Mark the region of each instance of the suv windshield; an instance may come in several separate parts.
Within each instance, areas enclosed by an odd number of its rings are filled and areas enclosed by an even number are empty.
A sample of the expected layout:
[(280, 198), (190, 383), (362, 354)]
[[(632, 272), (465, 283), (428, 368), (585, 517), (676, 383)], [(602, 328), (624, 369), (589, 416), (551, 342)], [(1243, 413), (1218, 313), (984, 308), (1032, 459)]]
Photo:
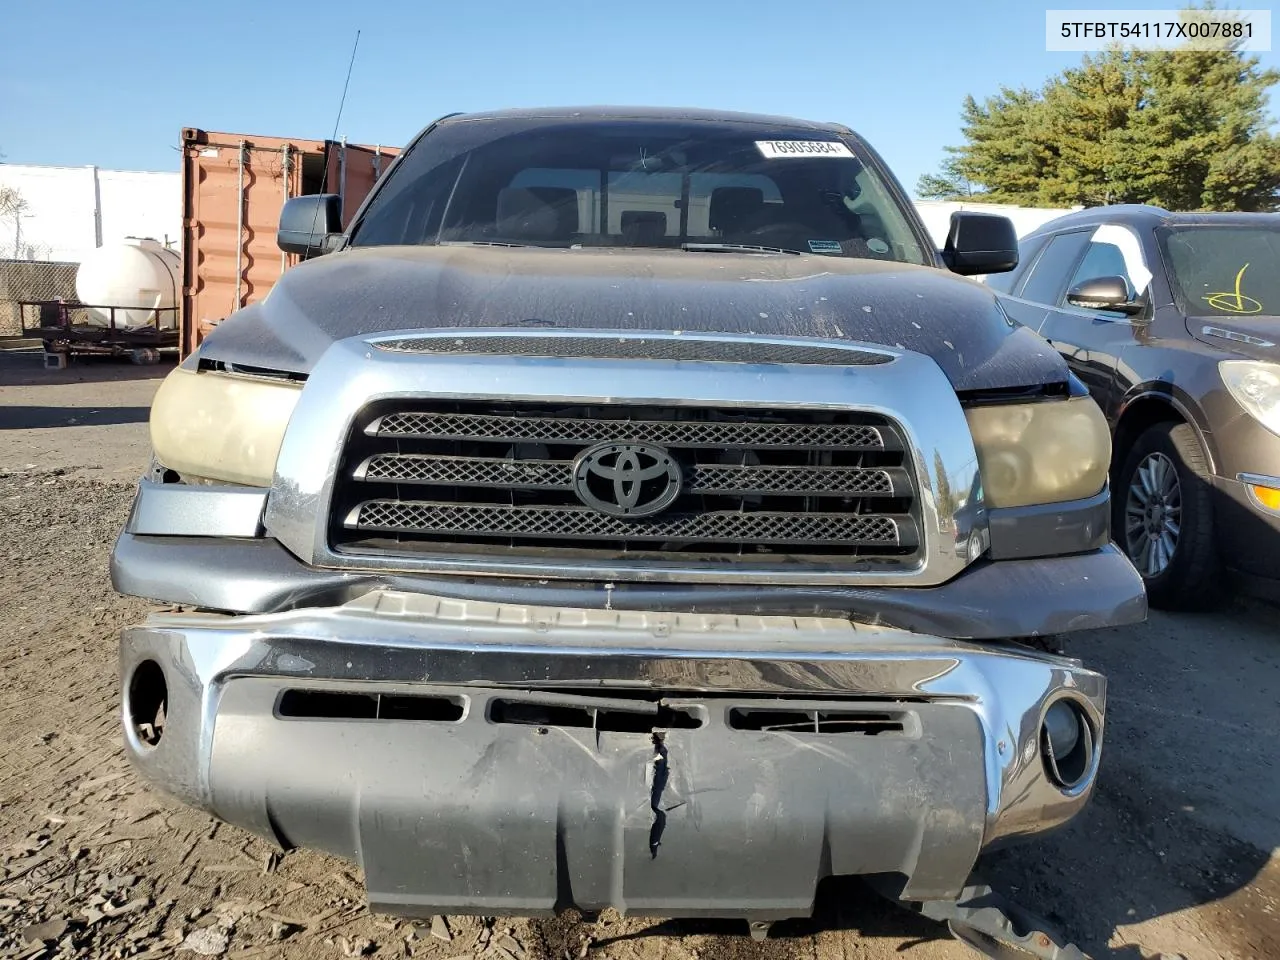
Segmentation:
[(1169, 270), (1174, 296), (1185, 315), (1231, 316), (1254, 315), (1276, 316), (1280, 311), (1280, 229), (1270, 226), (1251, 227), (1225, 225), (1162, 228), (1158, 233)]
[(695, 250), (749, 248), (810, 254), (881, 259), (919, 264), (931, 262), (889, 187), (862, 155), (856, 141), (823, 131), (787, 131), (729, 123), (640, 121), (636, 120), (505, 122), (479, 120), (445, 123), (422, 139), (400, 163), (372, 201), (353, 235), (352, 246), (459, 243), (509, 244), (564, 248), (595, 247), (665, 248)]

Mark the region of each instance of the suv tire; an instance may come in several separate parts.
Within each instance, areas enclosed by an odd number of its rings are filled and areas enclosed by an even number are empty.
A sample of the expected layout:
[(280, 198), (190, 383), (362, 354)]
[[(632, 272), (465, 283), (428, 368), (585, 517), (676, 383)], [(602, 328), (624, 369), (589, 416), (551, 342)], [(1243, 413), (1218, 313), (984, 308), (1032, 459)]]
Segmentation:
[(1222, 596), (1220, 567), (1215, 544), (1211, 473), (1204, 453), (1192, 428), (1183, 422), (1163, 422), (1150, 427), (1137, 438), (1124, 459), (1112, 497), (1113, 537), (1143, 577), (1151, 606), (1161, 609), (1200, 610), (1214, 608)]

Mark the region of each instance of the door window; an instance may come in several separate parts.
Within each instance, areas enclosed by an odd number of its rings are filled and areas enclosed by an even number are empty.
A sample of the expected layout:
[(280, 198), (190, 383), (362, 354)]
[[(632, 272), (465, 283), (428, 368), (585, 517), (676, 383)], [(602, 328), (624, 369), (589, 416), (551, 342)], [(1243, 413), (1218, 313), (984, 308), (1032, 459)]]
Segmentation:
[(1068, 285), (1068, 290), (1085, 281), (1102, 277), (1117, 276), (1124, 278), (1130, 299), (1135, 295), (1135, 285), (1129, 274), (1124, 256), (1117, 244), (1095, 240), (1090, 243), (1080, 264)]
[(1030, 275), (1022, 289), (1020, 296), (1024, 299), (1046, 305), (1052, 305), (1058, 302), (1060, 296), (1066, 288), (1066, 279), (1075, 266), (1089, 240), (1087, 231), (1057, 235), (1050, 242), (1031, 269)]

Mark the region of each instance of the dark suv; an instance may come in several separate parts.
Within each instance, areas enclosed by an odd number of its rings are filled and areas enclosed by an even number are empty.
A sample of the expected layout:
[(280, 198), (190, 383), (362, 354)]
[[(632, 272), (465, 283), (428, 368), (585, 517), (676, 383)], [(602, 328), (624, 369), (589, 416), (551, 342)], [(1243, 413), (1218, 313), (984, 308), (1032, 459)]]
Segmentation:
[(1168, 608), (1203, 608), (1219, 598), (1229, 578), (1268, 595), (1280, 592), (1280, 324), (1280, 216), (1263, 214), (1175, 214), (1155, 207), (1122, 205), (1085, 210), (1047, 223), (1021, 241), (1018, 270), (988, 278), (1014, 320), (1040, 333), (1063, 355), (1103, 409), (1113, 429), (1113, 536), (1143, 575), (1152, 605)]

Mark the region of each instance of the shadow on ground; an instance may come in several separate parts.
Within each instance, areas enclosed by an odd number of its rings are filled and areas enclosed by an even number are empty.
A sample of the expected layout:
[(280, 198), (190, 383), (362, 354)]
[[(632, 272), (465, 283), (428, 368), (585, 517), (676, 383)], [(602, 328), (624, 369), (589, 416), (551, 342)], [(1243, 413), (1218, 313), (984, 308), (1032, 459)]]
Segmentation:
[[(750, 937), (747, 922), (740, 920), (699, 920), (691, 919), (655, 921), (637, 930), (613, 935), (606, 933), (596, 935), (593, 945), (599, 949), (618, 942), (643, 940), (652, 937), (715, 937), (717, 941), (714, 947), (699, 951), (704, 960), (742, 960), (811, 957), (814, 953), (804, 942), (821, 933), (836, 931), (852, 932), (864, 937), (907, 939), (901, 950), (934, 941), (951, 939), (946, 927), (888, 901), (858, 879), (841, 877), (828, 879), (820, 886), (813, 918), (781, 921), (773, 925), (767, 940), (758, 942)], [(571, 914), (552, 920), (535, 922), (547, 957), (563, 957), (562, 942), (568, 949), (579, 920)]]
[(0, 430), (37, 429), (73, 426), (98, 426), (119, 424), (142, 423), (148, 420), (150, 408), (138, 406), (100, 408), (47, 406), (16, 406), (0, 405)]
[(126, 359), (92, 356), (79, 356), (74, 358), (65, 369), (57, 370), (44, 368), (43, 352), (37, 350), (0, 350), (0, 387), (53, 385), (77, 383), (161, 379), (176, 365), (170, 361), (149, 365), (134, 365)]

